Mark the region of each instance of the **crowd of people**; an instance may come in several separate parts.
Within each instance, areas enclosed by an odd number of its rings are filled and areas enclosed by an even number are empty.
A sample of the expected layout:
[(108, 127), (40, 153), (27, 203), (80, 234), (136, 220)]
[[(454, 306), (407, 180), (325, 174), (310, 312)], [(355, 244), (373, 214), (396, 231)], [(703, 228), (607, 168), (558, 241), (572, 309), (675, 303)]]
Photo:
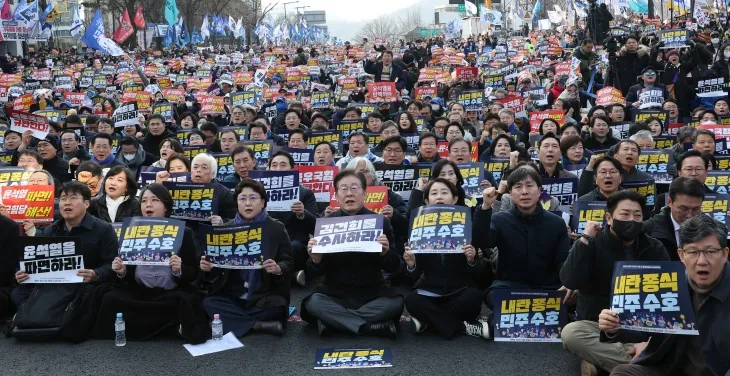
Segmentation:
[[(26, 184), (56, 186), (55, 220), (48, 226), (10, 219), (7, 208), (0, 205), (0, 241), (5, 245), (0, 262), (0, 316), (18, 312), (8, 332), (21, 340), (36, 335), (17, 320), (45, 306), (38, 299), (53, 299), (48, 285), (29, 284), (27, 271), (19, 269), (20, 236), (71, 236), (79, 238), (83, 281), (73, 317), (65, 317), (56, 334), (65, 339), (112, 338), (115, 313), (123, 311), (129, 339), (144, 340), (169, 330), (196, 344), (210, 339), (209, 321), (219, 313), (225, 331), (240, 337), (251, 331), (283, 335), (293, 285), (317, 284), (316, 290), (302, 301), (301, 316), (322, 335), (332, 331), (396, 338), (400, 315), (407, 309), (415, 333), (433, 332), (448, 340), (461, 333), (485, 339), (494, 338), (494, 323), (478, 319), (484, 305), (494, 311), (494, 289), (562, 290), (565, 304), (576, 313), (558, 335), (566, 349), (580, 358), (582, 375), (725, 375), (730, 369), (725, 320), (730, 313), (727, 226), (702, 213), (703, 199), (714, 191), (704, 184), (710, 171), (718, 170), (724, 136), (715, 134), (730, 116), (726, 86), (718, 96), (698, 95), (697, 82), (707, 78), (728, 78), (729, 44), (722, 41), (725, 25), (718, 17), (701, 26), (689, 21), (667, 26), (646, 21), (626, 26), (615, 57), (602, 46), (604, 41), (583, 30), (537, 31), (516, 38), (500, 32), (449, 39), (440, 37), (410, 42), (304, 46), (256, 46), (138, 51), (119, 58), (82, 50), (43, 49), (3, 60), (1, 80), (7, 83), (1, 163), (33, 171)], [(699, 337), (621, 331), (616, 313), (609, 309), (614, 263), (621, 261), (671, 261), (685, 264)], [(216, 207), (208, 218), (188, 219), (181, 246), (163, 265), (124, 265), (112, 224), (133, 217), (171, 217), (174, 199), (164, 184), (182, 174), (190, 183), (214, 184)], [(380, 253), (313, 253), (316, 218), (375, 214), (365, 207), (367, 187), (384, 185), (375, 171), (380, 166), (416, 166), (431, 173), (419, 177), (410, 193), (388, 189)], [(472, 212), (472, 240), (460, 254), (419, 254), (409, 246), (409, 219), (421, 205), (467, 205)], [(339, 209), (316, 199), (314, 191), (302, 185), (290, 211), (267, 211), (267, 190), (248, 174), (256, 170), (291, 171), (298, 165), (292, 154), (301, 149), (312, 149), (311, 165), (338, 168), (331, 190)], [(215, 268), (196, 232), (201, 224), (232, 226), (264, 221), (267, 249), (259, 270)], [(581, 232), (556, 214), (562, 204), (542, 191), (544, 178), (573, 178), (578, 184), (578, 201), (605, 202), (605, 218), (586, 223)], [(656, 177), (637, 168), (640, 158), (660, 139), (666, 142), (668, 184), (657, 184), (654, 205), (647, 205), (646, 197), (621, 185)], [(466, 196), (460, 164), (506, 160), (506, 169), (484, 172), (478, 192)], [(48, 116), (48, 136), (35, 138), (32, 131), (18, 130), (12, 114), (18, 111)], [(666, 49), (661, 40), (662, 29), (696, 27), (684, 45)], [(141, 110), (132, 122), (117, 111), (134, 90), (145, 90), (150, 98), (133, 97)], [(395, 97), (368, 104), (370, 84), (394, 82)], [(596, 91), (611, 86), (624, 96), (598, 105)], [(335, 142), (311, 140), (358, 121), (362, 127), (339, 133)], [(312, 108), (309, 97), (326, 90), (332, 93), (329, 106)], [(557, 109), (562, 119), (546, 118), (531, 126), (530, 113)], [(478, 105), (458, 101), (462, 91), (484, 93)], [(465, 80), (456, 74), (466, 67), (477, 67), (478, 75)], [(213, 97), (223, 97), (224, 109), (213, 111), (207, 105)], [(58, 87), (53, 77), (72, 76), (72, 87)], [(502, 74), (501, 86), (485, 86), (488, 77)], [(631, 121), (645, 109), (656, 113), (644, 121)], [(81, 103), (70, 103), (68, 93), (85, 93)], [(529, 336), (530, 328), (516, 328), (509, 336)], [(405, 296), (392, 286), (400, 284), (415, 288)], [(52, 79), (36, 79), (37, 71), (51, 70)], [(255, 101), (243, 103), (239, 94), (253, 92)], [(560, 71), (559, 64), (574, 63), (575, 70)], [(154, 183), (140, 178), (152, 170)], [(346, 78), (354, 78), (355, 87), (344, 87)]]

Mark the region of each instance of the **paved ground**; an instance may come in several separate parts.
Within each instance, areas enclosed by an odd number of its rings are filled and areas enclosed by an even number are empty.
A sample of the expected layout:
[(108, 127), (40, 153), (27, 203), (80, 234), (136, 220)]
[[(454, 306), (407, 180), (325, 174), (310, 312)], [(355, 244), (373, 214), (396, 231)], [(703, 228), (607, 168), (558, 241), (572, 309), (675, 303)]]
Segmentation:
[[(129, 342), (122, 348), (115, 347), (113, 341), (92, 340), (81, 344), (55, 343), (22, 343), (12, 339), (0, 338), (0, 375), (34, 375), (95, 375), (210, 375), (227, 376), (248, 374), (252, 371), (262, 375), (321, 375), (326, 373), (356, 375), (448, 375), (452, 376), (471, 375), (510, 376), (533, 375), (579, 375), (579, 360), (564, 350), (560, 344), (498, 343), (461, 335), (450, 342), (432, 334), (414, 335), (410, 323), (401, 323), (397, 341), (344, 334), (336, 334), (320, 339), (315, 329), (303, 322), (288, 322), (283, 337), (255, 334), (245, 336), (242, 340), (244, 348), (193, 358), (183, 347), (183, 339), (169, 337), (143, 342)], [(393, 368), (363, 370), (313, 370), (314, 357), (316, 348), (352, 348), (390, 346), (393, 353)], [(293, 287), (293, 303), (298, 309), (301, 301), (313, 288)]]

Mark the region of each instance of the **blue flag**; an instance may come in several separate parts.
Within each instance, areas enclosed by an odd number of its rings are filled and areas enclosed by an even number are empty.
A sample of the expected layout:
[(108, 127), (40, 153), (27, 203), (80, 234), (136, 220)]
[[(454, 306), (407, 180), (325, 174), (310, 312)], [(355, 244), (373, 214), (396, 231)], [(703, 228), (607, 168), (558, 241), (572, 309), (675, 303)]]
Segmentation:
[(533, 9), (532, 19), (533, 21), (538, 19), (538, 13), (541, 12), (541, 0), (537, 0), (537, 1)]
[(166, 47), (176, 43), (176, 25), (173, 24), (168, 26), (167, 32), (164, 38), (163, 39), (163, 45)]
[(105, 32), (101, 12), (98, 8), (91, 22), (88, 26), (85, 33), (82, 38), (82, 42), (88, 46), (105, 54), (116, 56), (120, 56), (125, 55), (124, 51), (113, 41), (105, 36)]
[(169, 25), (173, 25), (178, 22), (179, 12), (175, 0), (166, 0), (165, 5), (165, 19)]
[(179, 26), (180, 28), (180, 37), (178, 41), (178, 44), (182, 46), (186, 46), (186, 45), (190, 44), (191, 40), (190, 33), (182, 18), (181, 17)]
[(192, 44), (199, 44), (204, 42), (204, 41), (197, 27), (194, 27), (192, 33), (192, 38), (191, 40)]

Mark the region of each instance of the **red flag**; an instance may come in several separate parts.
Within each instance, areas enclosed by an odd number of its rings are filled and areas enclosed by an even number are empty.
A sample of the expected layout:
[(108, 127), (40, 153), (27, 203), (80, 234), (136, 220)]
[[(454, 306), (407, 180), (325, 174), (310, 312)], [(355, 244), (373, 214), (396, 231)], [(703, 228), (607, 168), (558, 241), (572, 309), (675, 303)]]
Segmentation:
[(0, 19), (5, 20), (11, 20), (12, 18), (11, 10), (10, 9), (9, 0), (2, 0), (3, 2), (2, 6), (0, 9)]
[(135, 18), (134, 16), (134, 21), (135, 25), (139, 28), (145, 28), (145, 22), (141, 5), (139, 5), (136, 11)]
[(130, 19), (127, 8), (125, 10), (122, 19), (119, 26), (115, 32), (113, 36), (113, 40), (121, 44), (129, 37), (133, 34), (134, 30), (133, 26)]

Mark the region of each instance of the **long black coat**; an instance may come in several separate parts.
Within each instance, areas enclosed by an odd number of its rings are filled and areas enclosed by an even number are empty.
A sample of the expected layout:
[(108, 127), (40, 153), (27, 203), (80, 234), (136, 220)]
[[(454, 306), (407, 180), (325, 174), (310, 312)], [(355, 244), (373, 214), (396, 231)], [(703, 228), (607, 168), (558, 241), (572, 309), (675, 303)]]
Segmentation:
[[(394, 247), (395, 238), (389, 219), (384, 217), (383, 232), (389, 240), (389, 251), (384, 255), (377, 253), (370, 253), (348, 252), (324, 254), (319, 264), (313, 263), (311, 258), (307, 260), (306, 273), (308, 277), (324, 276), (323, 283), (314, 292), (328, 295), (347, 308), (355, 309), (379, 297), (392, 297), (400, 295), (394, 290), (385, 286), (382, 271), (394, 273), (398, 271), (400, 264), (400, 258)], [(315, 323), (317, 319), (308, 314), (304, 304), (302, 304), (302, 319)], [(329, 217), (344, 217), (349, 216), (340, 209)], [(376, 214), (363, 207), (356, 215)]]
[(678, 246), (675, 235), (674, 228), (672, 221), (670, 208), (665, 206), (661, 209), (659, 213), (647, 220), (643, 224), (643, 230), (645, 234), (661, 242), (668, 254), (668, 257), (673, 261), (680, 261), (679, 257), (677, 253)]
[[(288, 306), (290, 299), (291, 275), (293, 271), (293, 259), (291, 242), (283, 224), (275, 219), (268, 217), (265, 225), (269, 251), (268, 258), (273, 260), (281, 267), (281, 275), (276, 275), (265, 272), (263, 269), (256, 271), (261, 273), (261, 285), (257, 291), (249, 292), (246, 302), (248, 307), (271, 308), (281, 306)], [(229, 281), (230, 273), (237, 273), (237, 270), (214, 268), (211, 272), (203, 273), (203, 286), (209, 295), (215, 295), (223, 292)], [(235, 225), (232, 220), (225, 225), (228, 226)]]
[[(600, 311), (610, 306), (610, 300), (614, 263), (621, 261), (627, 261), (622, 242), (610, 233), (609, 226), (605, 226), (603, 230), (592, 240), (586, 246), (581, 239), (575, 242), (560, 271), (561, 282), (567, 289), (580, 290), (577, 305), (578, 317), (583, 320), (597, 321)], [(669, 257), (661, 242), (642, 233), (634, 242), (635, 261), (669, 261)]]

